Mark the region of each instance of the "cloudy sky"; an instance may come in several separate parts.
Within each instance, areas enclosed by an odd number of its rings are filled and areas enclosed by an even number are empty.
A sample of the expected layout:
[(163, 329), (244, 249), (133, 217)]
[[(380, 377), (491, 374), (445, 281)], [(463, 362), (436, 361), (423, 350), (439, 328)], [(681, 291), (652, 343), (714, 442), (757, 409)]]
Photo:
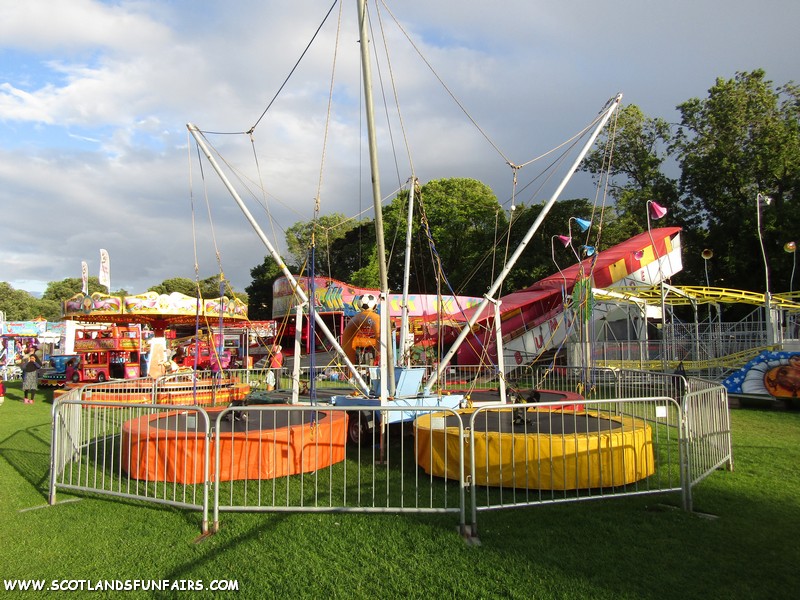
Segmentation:
[[(111, 253), (111, 287), (138, 294), (169, 277), (206, 277), (223, 272), (236, 290), (243, 290), (267, 252), (187, 133), (187, 122), (203, 129), (237, 188), (269, 238), (283, 249), (285, 228), (312, 217), (316, 196), (322, 213), (358, 214), (371, 204), (361, 93), (354, 0), (336, 5), (302, 61), (286, 81), (334, 0), (0, 0), (0, 279), (16, 288), (41, 293), (48, 282), (79, 276), (83, 259), (97, 275), (100, 247)], [(704, 97), (717, 78), (762, 67), (776, 85), (798, 80), (800, 3), (795, 0), (628, 0), (547, 2), (540, 0), (384, 0), (378, 21), (372, 1), (372, 39), (385, 60), (373, 70), (379, 127), (382, 193), (388, 196), (410, 176), (409, 155), (419, 180), (470, 176), (489, 184), (506, 207), (513, 189), (509, 161), (522, 164), (561, 144), (591, 122), (609, 98), (623, 92), (625, 104), (637, 104), (647, 115), (677, 121), (676, 105), (694, 97)], [(576, 177), (561, 197), (592, 195), (587, 180)], [(535, 182), (516, 199), (529, 204), (548, 196)], [(520, 172), (520, 188), (538, 176), (538, 162)]]

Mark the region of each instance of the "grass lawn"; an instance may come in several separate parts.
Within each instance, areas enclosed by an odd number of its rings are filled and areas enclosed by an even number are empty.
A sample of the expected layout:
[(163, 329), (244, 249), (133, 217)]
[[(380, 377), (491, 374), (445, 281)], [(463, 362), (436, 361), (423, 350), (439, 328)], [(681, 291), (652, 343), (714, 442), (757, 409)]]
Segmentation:
[[(732, 412), (735, 471), (714, 473), (694, 490), (695, 515), (671, 508), (680, 504), (676, 495), (646, 496), (488, 512), (478, 515), (480, 546), (467, 545), (458, 535), (454, 515), (256, 514), (222, 513), (220, 532), (197, 544), (201, 514), (135, 502), (59, 493), (57, 506), (47, 507), (51, 403), (42, 400), (51, 393), (40, 390), (35, 405), (23, 405), (19, 382), (7, 383), (6, 402), (0, 409), (0, 569), (3, 579), (88, 580), (202, 580), (207, 587), (213, 578), (238, 581), (238, 598), (582, 598), (634, 599), (795, 598), (800, 594), (800, 413), (738, 408)], [(178, 593), (129, 592), (124, 597), (172, 597)], [(69, 597), (116, 597), (123, 594), (75, 592)], [(24, 597), (52, 597), (55, 593), (25, 592)], [(1, 587), (0, 598), (19, 596)]]

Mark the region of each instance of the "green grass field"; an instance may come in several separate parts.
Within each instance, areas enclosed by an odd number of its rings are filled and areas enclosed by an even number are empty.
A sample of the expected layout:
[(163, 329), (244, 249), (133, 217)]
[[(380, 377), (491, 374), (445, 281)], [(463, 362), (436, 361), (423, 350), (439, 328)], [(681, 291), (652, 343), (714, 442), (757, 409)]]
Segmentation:
[[(201, 514), (156, 505), (58, 493), (59, 505), (47, 506), (51, 404), (42, 400), (51, 393), (40, 390), (36, 404), (24, 406), (19, 382), (7, 384), (6, 401), (0, 409), (0, 569), (3, 579), (84, 580), (201, 580), (206, 587), (213, 579), (237, 581), (239, 598), (653, 598), (796, 598), (800, 592), (800, 413), (738, 408), (732, 412), (735, 470), (716, 472), (694, 490), (695, 515), (681, 511), (676, 495), (645, 496), (487, 512), (479, 514), (480, 546), (467, 545), (457, 533), (453, 515), (258, 514), (224, 513), (218, 533), (198, 543)], [(72, 592), (69, 597), (173, 597), (179, 592)], [(11, 592), (1, 587), (0, 597), (53, 597), (57, 592)], [(205, 590), (201, 597), (216, 596)]]

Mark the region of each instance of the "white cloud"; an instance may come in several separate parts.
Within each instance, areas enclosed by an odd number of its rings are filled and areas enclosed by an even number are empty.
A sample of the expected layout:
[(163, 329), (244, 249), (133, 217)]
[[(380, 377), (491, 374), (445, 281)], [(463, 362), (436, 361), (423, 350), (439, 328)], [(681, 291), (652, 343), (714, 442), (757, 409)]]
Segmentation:
[(5, 46), (18, 48), (41, 54), (51, 52), (94, 52), (97, 48), (124, 51), (133, 51), (143, 46), (162, 44), (170, 34), (169, 29), (154, 19), (158, 14), (149, 12), (155, 7), (146, 3), (124, 2), (112, 5), (95, 0), (25, 0), (24, 2), (4, 1), (0, 7), (0, 36)]
[[(253, 126), (295, 64), (330, 4), (275, 0), (210, 1), (0, 0), (0, 201), (5, 208), (0, 226), (0, 281), (46, 281), (79, 275), (80, 260), (96, 261), (101, 246), (112, 253), (112, 286), (138, 293), (170, 276), (194, 276), (195, 246), (202, 277), (217, 273), (215, 246), (219, 249), (226, 275), (239, 290), (250, 283), (249, 271), (266, 253), (207, 164), (201, 180), (193, 142), (187, 137), (186, 121), (213, 131), (242, 132)], [(386, 0), (423, 55), (499, 152), (469, 121), (385, 13), (381, 15), (391, 53), (391, 73), (385, 61), (372, 77), (387, 89), (387, 104), (393, 104), (390, 82), (396, 83), (405, 130), (391, 117), (401, 182), (409, 175), (403, 146), (405, 134), (420, 179), (472, 176), (486, 181), (503, 202), (511, 195), (511, 173), (503, 156), (519, 164), (556, 145), (589, 123), (607, 99), (619, 92), (650, 115), (673, 119), (676, 104), (706, 92), (716, 78), (763, 66), (774, 81), (784, 84), (795, 76), (800, 43), (792, 28), (800, 16), (799, 3), (773, 0), (759, 6), (743, 1), (680, 0), (673, 2), (504, 2)], [(282, 247), (282, 227), (310, 218), (319, 178), (338, 6), (293, 76), (256, 129), (252, 147), (247, 136), (208, 136), (243, 179), (240, 192), (247, 200), (262, 181)], [(360, 104), (360, 76), (352, 2), (345, 2), (337, 61), (336, 90), (321, 189), (323, 211), (353, 214), (371, 203)], [(376, 95), (384, 192), (398, 185), (381, 96)], [(263, 209), (251, 208), (269, 235), (273, 233)], [(382, 54), (378, 22), (374, 22), (373, 49)], [(564, 195), (587, 193), (580, 185), (568, 188)], [(210, 198), (213, 230), (204, 203)]]

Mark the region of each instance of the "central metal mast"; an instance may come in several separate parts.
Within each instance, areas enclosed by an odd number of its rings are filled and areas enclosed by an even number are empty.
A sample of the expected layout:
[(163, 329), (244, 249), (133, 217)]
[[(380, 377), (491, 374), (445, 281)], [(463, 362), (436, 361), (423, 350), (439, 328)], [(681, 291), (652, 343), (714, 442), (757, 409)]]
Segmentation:
[[(373, 199), (375, 216), (376, 241), (381, 293), (386, 302), (382, 303), (383, 309), (388, 311), (388, 280), (385, 249), (382, 213), (382, 198), (380, 190), (380, 182), (374, 114), (374, 105), (372, 93), (368, 30), (366, 14), (366, 0), (357, 0), (360, 38), (360, 45), (367, 125)], [(390, 395), (394, 395), (395, 386), (392, 332), (388, 331), (384, 332), (382, 327), (381, 336), (386, 345), (381, 349), (385, 353), (388, 372), (388, 388)], [(391, 320), (385, 319), (384, 322), (391, 324)]]

